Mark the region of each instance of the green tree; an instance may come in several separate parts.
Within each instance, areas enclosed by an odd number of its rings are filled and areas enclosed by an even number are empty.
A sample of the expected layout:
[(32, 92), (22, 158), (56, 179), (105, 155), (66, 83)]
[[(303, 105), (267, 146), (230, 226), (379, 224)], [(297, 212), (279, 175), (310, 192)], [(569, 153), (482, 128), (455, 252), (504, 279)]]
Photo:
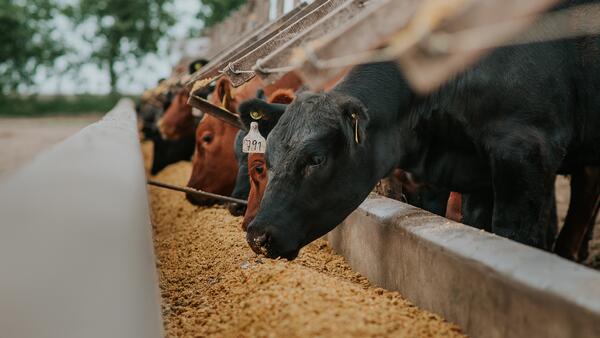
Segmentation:
[(60, 15), (60, 10), (52, 0), (29, 0), (25, 1), (3, 0), (0, 5), (0, 95), (15, 91), (19, 85), (29, 85), (33, 84), (32, 78), (40, 66), (51, 66), (57, 58), (65, 53), (66, 49), (57, 33), (54, 33), (55, 24), (54, 17)]
[(133, 56), (137, 61), (146, 54), (157, 52), (159, 40), (167, 34), (168, 29), (175, 21), (169, 7), (171, 0), (80, 0), (78, 5), (71, 9), (70, 13), (78, 24), (94, 23), (95, 31), (92, 37), (87, 38), (95, 49), (90, 58), (100, 66), (108, 69), (110, 80), (111, 93), (117, 93), (118, 74), (115, 68), (115, 64)]
[(198, 17), (204, 21), (205, 27), (209, 27), (214, 25), (224, 20), (231, 12), (247, 2), (247, 0), (201, 0), (202, 5), (198, 15)]

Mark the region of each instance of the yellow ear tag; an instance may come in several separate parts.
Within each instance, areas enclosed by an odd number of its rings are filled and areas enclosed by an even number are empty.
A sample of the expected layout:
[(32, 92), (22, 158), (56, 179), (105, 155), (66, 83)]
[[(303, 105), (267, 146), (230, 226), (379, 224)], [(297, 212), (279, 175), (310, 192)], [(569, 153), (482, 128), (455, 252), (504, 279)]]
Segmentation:
[(224, 97), (223, 95), (222, 103), (222, 107), (227, 110), (227, 105), (229, 98), (227, 93), (225, 93)]
[(263, 116), (262, 112), (258, 111), (253, 111), (249, 113), (251, 114), (250, 115), (252, 119), (256, 120), (260, 120)]
[(359, 138), (358, 125), (358, 121), (359, 117), (357, 113), (353, 113), (351, 114), (354, 124), (354, 131), (355, 143), (357, 143), (357, 145), (360, 141)]
[(202, 68), (202, 65), (200, 63), (196, 63), (195, 66), (195, 70), (197, 71)]

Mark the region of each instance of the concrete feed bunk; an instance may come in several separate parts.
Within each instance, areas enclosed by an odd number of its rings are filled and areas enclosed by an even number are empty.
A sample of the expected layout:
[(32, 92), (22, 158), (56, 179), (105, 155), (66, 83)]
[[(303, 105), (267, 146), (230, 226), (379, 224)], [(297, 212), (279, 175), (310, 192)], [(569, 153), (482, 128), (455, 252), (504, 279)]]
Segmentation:
[[(240, 226), (241, 218), (230, 216), (224, 207), (206, 208), (192, 206), (181, 193), (151, 187), (149, 191), (151, 204), (155, 246), (162, 298), (162, 307), (165, 329), (168, 336), (234, 336), (238, 337), (271, 336), (356, 336), (457, 337), (463, 335), (458, 327), (429, 312), (417, 308), (396, 292), (387, 291), (372, 285), (363, 277), (352, 271), (341, 256), (334, 254), (323, 239), (308, 246), (294, 262), (258, 258), (245, 243), (245, 235)], [(190, 171), (190, 163), (179, 163), (167, 169), (156, 178), (162, 181), (184, 185)]]
[[(137, 337), (194, 336), (462, 336), (461, 330), (475, 337), (600, 337), (600, 276), (598, 272), (535, 249), (446, 220), (386, 198), (370, 198), (328, 236), (329, 244), (322, 239), (306, 247), (294, 262), (258, 258), (246, 245), (239, 218), (232, 217), (222, 208), (201, 208), (190, 205), (181, 193), (146, 187), (132, 102), (124, 100), (99, 121), (52, 148), (0, 186), (0, 214), (3, 222), (0, 228), (0, 335), (15, 337)], [(180, 163), (166, 169), (157, 179), (183, 186), (190, 172), (190, 163)], [(460, 325), (450, 324), (434, 314), (414, 307), (407, 299)], [(151, 202), (152, 227), (149, 216), (147, 191)], [(144, 154), (151, 152), (151, 145), (143, 143)], [(400, 291), (404, 297), (374, 285)], [(333, 253), (330, 246), (343, 256)]]

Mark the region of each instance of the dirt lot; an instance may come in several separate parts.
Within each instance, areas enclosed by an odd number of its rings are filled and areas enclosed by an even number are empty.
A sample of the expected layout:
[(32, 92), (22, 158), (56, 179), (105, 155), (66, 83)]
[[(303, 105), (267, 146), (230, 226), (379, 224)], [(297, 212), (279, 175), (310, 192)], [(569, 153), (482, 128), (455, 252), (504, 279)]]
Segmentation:
[[(273, 260), (257, 257), (246, 244), (241, 226), (241, 218), (230, 216), (225, 208), (201, 208), (193, 206), (185, 200), (183, 194), (152, 187), (150, 193), (155, 246), (158, 262), (163, 313), (167, 337), (306, 337), (313, 336), (330, 337), (334, 336), (355, 337), (456, 337), (463, 336), (458, 327), (445, 321), (440, 317), (417, 308), (396, 292), (390, 292), (370, 285), (366, 279), (352, 271), (342, 258), (332, 252), (325, 241), (319, 240), (306, 247), (295, 261)], [(190, 171), (190, 163), (180, 163), (168, 168), (156, 177), (161, 181), (184, 184)]]
[(100, 119), (102, 115), (86, 115), (84, 116), (76, 116), (33, 118), (0, 118), (0, 180), (4, 179), (19, 168), (33, 159), (35, 155), (61, 141), (86, 126)]
[[(180, 337), (197, 336), (239, 337), (264, 336), (393, 336), (405, 337), (461, 336), (460, 329), (437, 316), (416, 308), (399, 294), (374, 287), (363, 277), (353, 272), (340, 256), (333, 253), (325, 241), (319, 240), (304, 248), (297, 260), (291, 262), (258, 258), (245, 243), (244, 234), (240, 229), (241, 218), (232, 217), (224, 208), (201, 208), (190, 205), (180, 193), (150, 187), (150, 195), (155, 245), (158, 262), (163, 313), (167, 335)], [(158, 175), (157, 180), (184, 185), (190, 171), (190, 163), (177, 163)], [(559, 218), (563, 220), (568, 207), (569, 193), (569, 180), (561, 177), (556, 181)], [(151, 143), (141, 145), (145, 154), (151, 153)], [(596, 239), (592, 245), (596, 258), (600, 247)], [(150, 158), (146, 156), (147, 166)]]

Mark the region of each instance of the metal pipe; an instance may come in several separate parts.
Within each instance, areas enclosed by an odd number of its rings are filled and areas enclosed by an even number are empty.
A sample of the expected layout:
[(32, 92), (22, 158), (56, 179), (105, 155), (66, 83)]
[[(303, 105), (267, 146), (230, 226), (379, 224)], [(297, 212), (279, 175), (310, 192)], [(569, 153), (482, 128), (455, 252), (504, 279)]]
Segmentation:
[(240, 204), (247, 205), (247, 201), (245, 200), (235, 198), (227, 196), (220, 195), (199, 190), (187, 187), (182, 187), (161, 182), (150, 179), (146, 182), (150, 185), (173, 190), (179, 191), (198, 196), (221, 200), (228, 202), (231, 202)]

